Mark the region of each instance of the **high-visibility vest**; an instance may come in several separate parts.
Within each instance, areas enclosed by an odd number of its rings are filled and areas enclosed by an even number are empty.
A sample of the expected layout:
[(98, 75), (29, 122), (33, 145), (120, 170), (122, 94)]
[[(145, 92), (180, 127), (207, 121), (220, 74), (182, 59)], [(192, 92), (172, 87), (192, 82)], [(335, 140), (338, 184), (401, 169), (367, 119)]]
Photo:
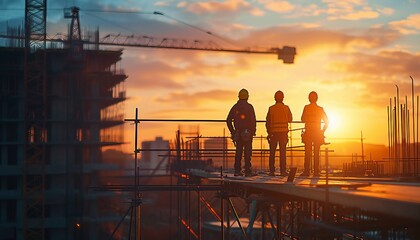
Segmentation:
[(267, 130), (272, 133), (275, 132), (287, 132), (289, 131), (288, 127), (288, 123), (291, 122), (292, 118), (290, 110), (288, 106), (282, 103), (277, 103), (274, 105), (270, 106), (267, 116)]
[(324, 122), (328, 127), (328, 118), (323, 108), (314, 103), (312, 103), (305, 106), (302, 115), (301, 119), (304, 124), (305, 122), (305, 131), (316, 132), (320, 132), (321, 130), (321, 123)]

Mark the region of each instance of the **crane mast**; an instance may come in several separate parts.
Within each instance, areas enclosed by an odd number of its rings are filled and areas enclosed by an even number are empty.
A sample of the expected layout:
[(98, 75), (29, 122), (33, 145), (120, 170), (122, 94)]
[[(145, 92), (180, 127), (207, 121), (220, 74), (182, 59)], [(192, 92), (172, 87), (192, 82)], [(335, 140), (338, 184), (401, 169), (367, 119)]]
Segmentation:
[(45, 172), (46, 152), (47, 130), (47, 112), (46, 57), (45, 53), (46, 43), (46, 0), (25, 0), (25, 35), (24, 64), (24, 79), (23, 94), (24, 99), (23, 136), (22, 148), (23, 158), (22, 193), (22, 230), (21, 232), (23, 239), (45, 239)]

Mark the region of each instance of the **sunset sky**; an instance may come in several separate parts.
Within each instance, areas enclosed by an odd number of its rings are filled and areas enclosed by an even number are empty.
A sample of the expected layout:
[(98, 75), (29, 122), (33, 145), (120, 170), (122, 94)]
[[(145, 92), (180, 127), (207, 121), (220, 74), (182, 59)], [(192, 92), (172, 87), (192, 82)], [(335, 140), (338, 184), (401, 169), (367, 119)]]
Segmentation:
[[(366, 142), (382, 144), (387, 144), (387, 108), (390, 98), (396, 96), (396, 84), (400, 87), (401, 102), (406, 95), (411, 100), (411, 75), (415, 81), (415, 95), (420, 93), (420, 0), (353, 0), (343, 1), (329, 0), (311, 1), (307, 0), (281, 1), (264, 0), (184, 1), (173, 0), (165, 1), (59, 1), (49, 0), (48, 5), (48, 19), (47, 30), (49, 35), (64, 31), (69, 19), (63, 19), (62, 7), (79, 6), (82, 29), (99, 27), (102, 36), (109, 33), (133, 34), (186, 39), (211, 40), (224, 48), (267, 47), (295, 46), (298, 52), (294, 64), (284, 64), (274, 55), (257, 55), (214, 52), (136, 48), (125, 48), (121, 65), (128, 77), (125, 85), (129, 99), (125, 105), (126, 118), (134, 118), (135, 107), (139, 108), (140, 118), (225, 119), (230, 108), (237, 100), (237, 93), (242, 87), (250, 91), (249, 103), (253, 103), (258, 120), (264, 120), (269, 106), (274, 103), (274, 92), (281, 89), (285, 94), (285, 103), (290, 106), (295, 121), (299, 121), (304, 105), (308, 103), (307, 96), (310, 91), (317, 91), (319, 95), (319, 105), (323, 106), (332, 123), (326, 133), (329, 142), (347, 138), (359, 138), (362, 130)], [(0, 2), (0, 32), (4, 32), (6, 22), (10, 25), (23, 23), (24, 0)], [(157, 136), (173, 139), (179, 123), (142, 123), (140, 129), (140, 140), (150, 140)], [(199, 126), (202, 136), (223, 136), (224, 124), (213, 123)], [(265, 135), (265, 127), (260, 123), (257, 127), (257, 135)], [(148, 14), (154, 11), (162, 12), (168, 17)], [(131, 132), (133, 128), (127, 123), (127, 132)], [(128, 133), (126, 141), (131, 141), (132, 135)]]

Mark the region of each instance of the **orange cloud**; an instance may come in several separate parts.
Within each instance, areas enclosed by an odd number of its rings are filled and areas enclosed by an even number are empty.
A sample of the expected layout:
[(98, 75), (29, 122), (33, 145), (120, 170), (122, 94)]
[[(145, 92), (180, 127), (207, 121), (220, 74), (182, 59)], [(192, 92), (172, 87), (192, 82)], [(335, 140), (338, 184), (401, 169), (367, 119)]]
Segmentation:
[(231, 28), (237, 30), (249, 30), (254, 28), (250, 26), (248, 26), (241, 24), (235, 23), (237, 24), (232, 24)]
[(159, 2), (155, 2), (154, 5), (157, 6), (168, 6), (171, 4), (167, 1), (165, 2), (163, 1)]
[(236, 99), (236, 92), (232, 91), (214, 89), (216, 90), (212, 90), (192, 93), (183, 92), (177, 93), (171, 93), (168, 97), (164, 98), (157, 98), (156, 101), (167, 103), (169, 102), (172, 103), (186, 103), (189, 105), (197, 105), (204, 102), (213, 101), (222, 101), (231, 100), (232, 98)]
[(379, 17), (379, 13), (371, 10), (369, 9), (365, 9), (367, 10), (363, 10), (355, 12), (349, 13), (342, 15), (339, 16), (339, 15), (329, 17), (328, 19), (331, 20), (339, 19), (348, 20), (352, 20), (369, 19), (373, 19)]
[(173, 67), (163, 62), (155, 62), (157, 61), (149, 62), (140, 62), (128, 61), (125, 67), (134, 76), (129, 76), (131, 80), (126, 83), (130, 88), (134, 87), (135, 88), (147, 89), (160, 88), (178, 89), (184, 87), (183, 85), (175, 81), (176, 77), (182, 74), (181, 70)]
[(385, 8), (381, 9), (378, 9), (379, 12), (386, 15), (392, 15), (395, 11), (394, 9), (390, 8)]
[(331, 20), (343, 19), (344, 20), (351, 20), (370, 19), (379, 17), (379, 13), (375, 11), (363, 1), (327, 1), (328, 8), (326, 11), (329, 16), (328, 19)]
[(250, 10), (250, 14), (254, 16), (264, 16), (265, 14), (265, 12), (258, 8), (254, 8)]
[(402, 33), (403, 34), (419, 34), (420, 32), (420, 14), (415, 14), (408, 16), (406, 19), (398, 21), (391, 22), (390, 25), (392, 28), (396, 29)]
[[(420, 76), (420, 70), (417, 65), (420, 61), (420, 54), (398, 51), (381, 51), (375, 54), (357, 53), (350, 54), (351, 58), (345, 61), (333, 63), (340, 71), (346, 73), (347, 77), (340, 82), (360, 83), (363, 86), (355, 92), (352, 100), (357, 106), (385, 108), (389, 97), (395, 95), (395, 84), (398, 84), (402, 93), (404, 89), (407, 95), (411, 86), (411, 81), (408, 76)], [(416, 92), (420, 90), (420, 86), (416, 86)]]
[(289, 26), (287, 27), (276, 27), (255, 31), (241, 41), (245, 45), (252, 45), (258, 40), (259, 44), (264, 46), (265, 45), (272, 46), (275, 44), (278, 46), (288, 45), (297, 47), (298, 58), (300, 54), (307, 54), (311, 51), (319, 48), (326, 47), (328, 48), (330, 52), (339, 50), (343, 51), (352, 50), (359, 48), (371, 49), (386, 46), (393, 42), (401, 36), (397, 31), (383, 28), (376, 28), (370, 29), (362, 33), (355, 33), (329, 30), (317, 28), (304, 28), (297, 26)]
[(295, 6), (286, 1), (282, 1), (264, 0), (260, 0), (260, 3), (264, 4), (265, 8), (274, 12), (283, 13), (293, 11), (291, 10), (295, 9)]
[(302, 6), (296, 6), (295, 9), (294, 14), (290, 17), (294, 17), (311, 16), (318, 16), (323, 13), (325, 13), (325, 10), (320, 8), (317, 4), (308, 4), (310, 5)]
[(228, 0), (223, 2), (213, 1), (191, 2), (181, 2), (176, 6), (179, 8), (185, 8), (189, 12), (196, 14), (215, 13), (232, 13), (245, 11), (255, 15), (259, 16), (263, 14), (261, 11), (256, 8), (252, 7), (250, 3), (245, 0)]
[(352, 62), (341, 63), (344, 70), (350, 73), (357, 73), (367, 75), (382, 77), (386, 76), (387, 79), (394, 79), (398, 78), (402, 76), (407, 76), (411, 75), (416, 76), (420, 76), (420, 70), (419, 66), (420, 60), (420, 54), (418, 54), (400, 51), (382, 51), (377, 54), (356, 53), (352, 55)]

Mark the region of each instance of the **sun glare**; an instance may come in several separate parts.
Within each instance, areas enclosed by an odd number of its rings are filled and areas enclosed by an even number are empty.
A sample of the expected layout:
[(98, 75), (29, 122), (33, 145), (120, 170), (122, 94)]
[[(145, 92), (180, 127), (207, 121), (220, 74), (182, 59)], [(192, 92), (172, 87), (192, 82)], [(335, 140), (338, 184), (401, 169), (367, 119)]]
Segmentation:
[(329, 122), (328, 131), (332, 133), (333, 132), (335, 132), (341, 128), (343, 124), (342, 125), (342, 120), (340, 115), (334, 112), (329, 111), (328, 114), (327, 112)]

